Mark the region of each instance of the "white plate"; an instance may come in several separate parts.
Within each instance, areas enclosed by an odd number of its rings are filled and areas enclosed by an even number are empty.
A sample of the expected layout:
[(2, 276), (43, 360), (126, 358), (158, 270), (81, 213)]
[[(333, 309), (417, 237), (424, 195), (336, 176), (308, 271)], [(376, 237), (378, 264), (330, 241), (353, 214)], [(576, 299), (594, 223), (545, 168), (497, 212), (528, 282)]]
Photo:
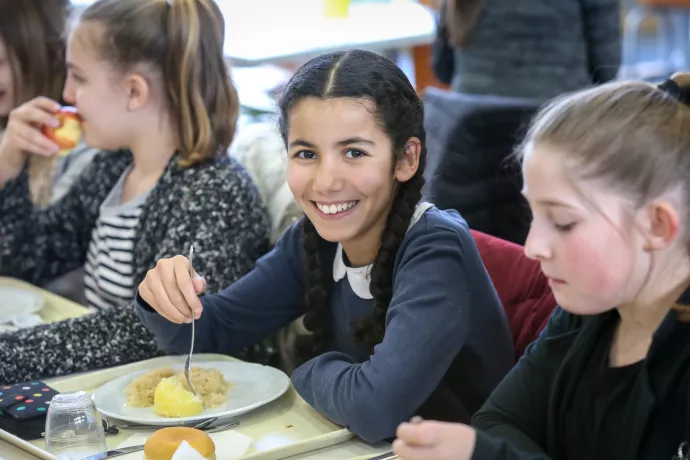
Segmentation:
[(28, 315), (36, 312), (42, 309), (44, 305), (44, 299), (42, 295), (31, 291), (19, 288), (0, 286), (0, 323), (10, 323), (13, 317), (23, 315)]
[[(93, 399), (100, 412), (107, 416), (130, 422), (160, 426), (202, 420), (211, 417), (224, 417), (240, 415), (269, 403), (283, 395), (289, 387), (290, 383), (289, 377), (280, 370), (267, 366), (252, 363), (226, 362), (210, 362), (192, 363), (192, 367), (214, 368), (220, 371), (232, 386), (228, 391), (226, 404), (221, 406), (205, 410), (200, 414), (190, 417), (173, 418), (160, 416), (154, 413), (152, 408), (137, 408), (127, 406), (124, 390), (133, 379), (151, 370), (144, 370), (120, 377), (103, 385), (93, 393)], [(182, 370), (182, 365), (172, 366), (175, 371)]]

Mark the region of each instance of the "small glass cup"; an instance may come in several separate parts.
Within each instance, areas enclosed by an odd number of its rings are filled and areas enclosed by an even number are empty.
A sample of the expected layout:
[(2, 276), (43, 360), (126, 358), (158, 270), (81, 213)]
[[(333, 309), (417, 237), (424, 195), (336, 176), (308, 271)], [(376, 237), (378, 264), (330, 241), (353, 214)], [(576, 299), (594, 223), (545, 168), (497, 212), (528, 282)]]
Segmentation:
[(107, 452), (104, 430), (100, 415), (94, 403), (88, 393), (81, 391), (57, 394), (51, 401), (47, 414), (45, 432), (45, 438), (46, 450), (62, 460), (79, 460), (91, 455)]

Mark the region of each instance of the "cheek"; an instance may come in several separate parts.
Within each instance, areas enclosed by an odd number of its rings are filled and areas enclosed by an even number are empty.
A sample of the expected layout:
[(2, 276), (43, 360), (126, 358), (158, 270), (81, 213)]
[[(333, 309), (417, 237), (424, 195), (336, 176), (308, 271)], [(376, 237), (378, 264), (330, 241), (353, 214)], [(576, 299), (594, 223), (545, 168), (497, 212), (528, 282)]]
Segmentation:
[(11, 90), (13, 85), (13, 81), (11, 69), (9, 65), (4, 64), (0, 64), (0, 84), (7, 90)]
[(301, 165), (296, 164), (296, 161), (288, 160), (286, 171), (286, 177), (287, 183), (294, 197), (298, 200), (300, 200), (305, 191), (310, 180), (310, 176), (309, 169)]
[(618, 295), (623, 289), (631, 267), (630, 251), (618, 235), (605, 235), (595, 238), (589, 237), (590, 233), (585, 237), (573, 237), (563, 252), (562, 263), (568, 269), (569, 278), (576, 283), (578, 288), (589, 295), (593, 295), (605, 297)]
[(388, 199), (393, 188), (394, 180), (391, 171), (380, 168), (371, 167), (360, 168), (351, 174), (348, 181), (359, 193), (366, 197), (373, 199)]

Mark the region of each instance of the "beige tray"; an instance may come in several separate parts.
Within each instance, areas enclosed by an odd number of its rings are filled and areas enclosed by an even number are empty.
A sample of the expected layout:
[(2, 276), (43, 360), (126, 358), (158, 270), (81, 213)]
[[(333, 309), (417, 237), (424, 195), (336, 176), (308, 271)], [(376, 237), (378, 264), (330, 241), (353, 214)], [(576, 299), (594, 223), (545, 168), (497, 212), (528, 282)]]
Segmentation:
[[(238, 417), (240, 424), (236, 431), (250, 437), (255, 441), (241, 460), (276, 460), (335, 445), (351, 439), (354, 435), (347, 430), (334, 424), (313, 409), (291, 388), (279, 399), (261, 408)], [(49, 385), (60, 392), (82, 390), (91, 393), (107, 382), (121, 376), (144, 369), (166, 367), (177, 364), (184, 364), (185, 357), (162, 357), (122, 366), (78, 375), (46, 380)], [(44, 460), (57, 460), (54, 456), (44, 451), (44, 440), (39, 440), (28, 443), (0, 429), (0, 438), (28, 451)], [(106, 438), (109, 449), (114, 449), (136, 431), (122, 429), (117, 436), (110, 436)], [(235, 359), (224, 355), (208, 354), (195, 355), (196, 362), (219, 361), (235, 361)]]
[(44, 306), (38, 313), (46, 323), (50, 323), (64, 320), (70, 318), (82, 316), (92, 311), (88, 308), (52, 293), (48, 291), (37, 287), (25, 282), (12, 278), (0, 277), (0, 286), (4, 286), (20, 288), (36, 292), (42, 295), (45, 302)]

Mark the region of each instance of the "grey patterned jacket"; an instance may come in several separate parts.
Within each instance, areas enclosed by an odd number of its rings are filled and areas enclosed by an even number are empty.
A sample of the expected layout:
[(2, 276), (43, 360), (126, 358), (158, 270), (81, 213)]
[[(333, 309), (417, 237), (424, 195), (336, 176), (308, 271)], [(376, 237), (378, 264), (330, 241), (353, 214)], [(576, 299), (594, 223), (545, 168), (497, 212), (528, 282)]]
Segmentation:
[[(144, 205), (136, 233), (134, 269), (136, 284), (140, 283), (157, 260), (185, 253), (191, 243), (195, 248), (195, 269), (207, 279), (208, 292), (214, 292), (228, 285), (252, 269), (256, 260), (268, 249), (269, 221), (260, 197), (247, 172), (234, 160), (224, 156), (190, 168), (181, 168), (174, 157)], [(11, 276), (39, 285), (83, 265), (101, 204), (131, 161), (131, 152), (120, 151), (99, 153), (65, 197), (45, 210), (34, 209), (29, 198), (27, 175), (23, 174), (0, 190), (0, 276)], [(16, 382), (103, 368), (154, 357), (160, 354), (152, 335), (139, 321), (130, 305), (125, 305), (79, 318), (0, 335), (0, 383)], [(262, 360), (251, 354), (244, 359)]]
[(616, 77), (621, 59), (621, 8), (619, 0), (487, 0), (464, 49), (456, 49), (454, 53), (454, 74), (451, 85), (454, 91), (462, 93), (545, 99), (612, 80)]

